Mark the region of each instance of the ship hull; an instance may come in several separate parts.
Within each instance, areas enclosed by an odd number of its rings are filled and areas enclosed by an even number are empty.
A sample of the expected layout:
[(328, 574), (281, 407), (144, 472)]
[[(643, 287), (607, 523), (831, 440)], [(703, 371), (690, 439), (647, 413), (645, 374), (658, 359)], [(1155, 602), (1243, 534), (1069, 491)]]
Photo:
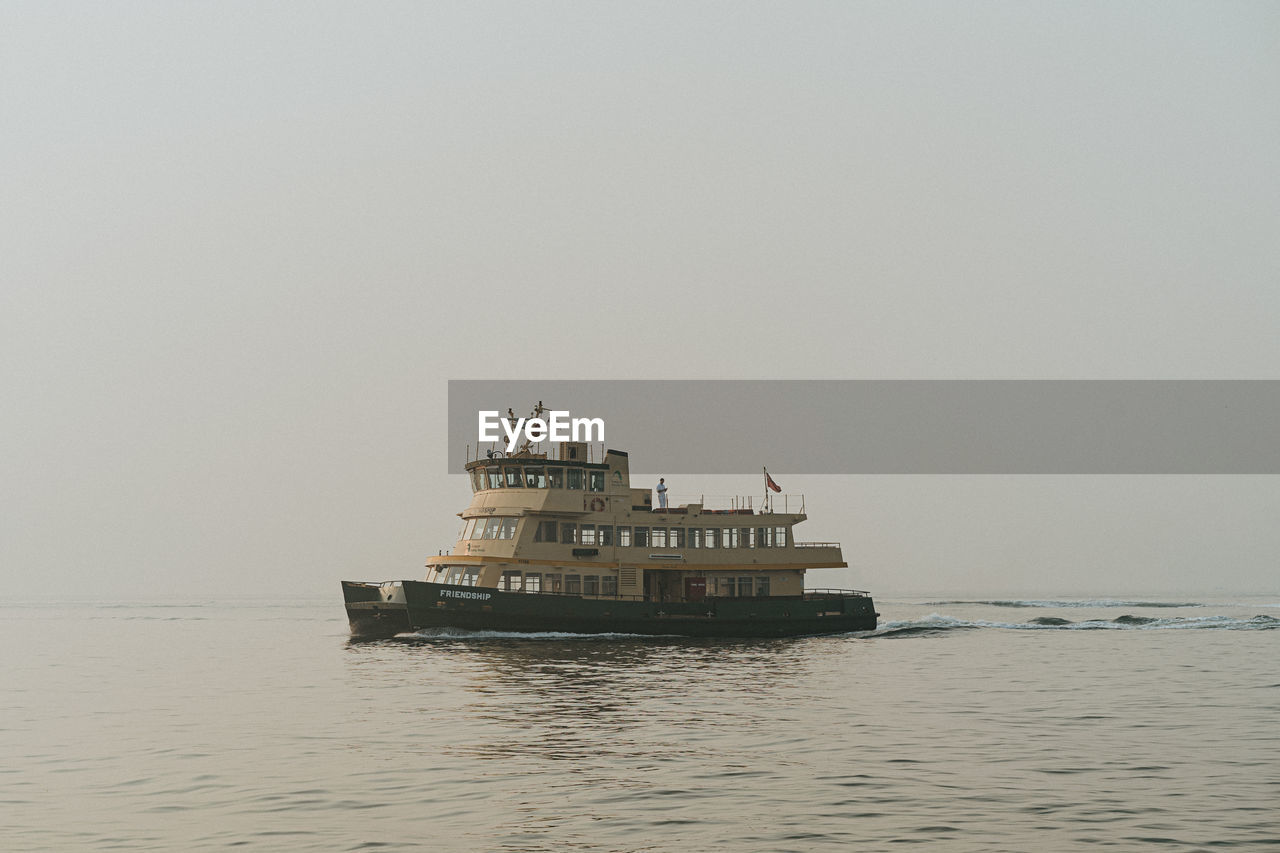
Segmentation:
[(400, 634), (436, 629), (485, 630), (529, 633), (554, 632), (593, 634), (603, 633), (738, 638), (799, 636), (875, 630), (877, 615), (870, 595), (829, 593), (751, 598), (708, 598), (695, 602), (664, 602), (635, 599), (591, 598), (574, 595), (525, 593), (414, 581), (377, 584), (343, 581), (344, 598), (353, 637), (360, 639), (388, 638)]

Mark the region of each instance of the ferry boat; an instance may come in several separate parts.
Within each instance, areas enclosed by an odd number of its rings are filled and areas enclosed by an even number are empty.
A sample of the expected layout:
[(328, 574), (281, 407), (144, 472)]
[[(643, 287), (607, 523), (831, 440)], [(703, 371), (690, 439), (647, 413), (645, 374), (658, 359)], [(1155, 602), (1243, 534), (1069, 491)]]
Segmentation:
[(839, 543), (796, 541), (793, 529), (807, 518), (803, 499), (765, 493), (765, 499), (736, 498), (715, 509), (703, 499), (673, 507), (654, 506), (651, 490), (631, 487), (628, 453), (604, 448), (592, 462), (586, 442), (563, 442), (543, 453), (532, 452), (528, 441), (518, 452), (477, 454), (465, 464), (473, 494), (452, 552), (428, 559), (425, 580), (342, 583), (352, 636), (364, 640), (438, 629), (661, 635), (740, 638), (796, 636), (874, 630), (878, 616), (871, 597), (863, 591), (803, 588), (806, 569), (846, 567)]

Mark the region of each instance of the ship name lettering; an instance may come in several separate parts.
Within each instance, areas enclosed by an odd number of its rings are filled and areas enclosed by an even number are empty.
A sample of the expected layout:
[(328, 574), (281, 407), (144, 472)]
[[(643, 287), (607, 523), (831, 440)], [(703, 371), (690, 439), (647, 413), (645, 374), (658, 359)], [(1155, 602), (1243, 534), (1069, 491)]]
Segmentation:
[(459, 598), (481, 600), (487, 600), (492, 597), (490, 593), (473, 592), (469, 591), (441, 590), (440, 597)]

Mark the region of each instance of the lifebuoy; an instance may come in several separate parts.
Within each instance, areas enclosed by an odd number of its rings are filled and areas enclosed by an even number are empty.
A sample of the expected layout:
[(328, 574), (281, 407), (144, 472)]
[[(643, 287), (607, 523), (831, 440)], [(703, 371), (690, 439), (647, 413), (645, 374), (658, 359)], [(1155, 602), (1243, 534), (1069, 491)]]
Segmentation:
[(605, 499), (598, 497), (596, 497), (591, 499), (590, 507), (592, 512), (601, 512), (605, 510), (606, 506)]

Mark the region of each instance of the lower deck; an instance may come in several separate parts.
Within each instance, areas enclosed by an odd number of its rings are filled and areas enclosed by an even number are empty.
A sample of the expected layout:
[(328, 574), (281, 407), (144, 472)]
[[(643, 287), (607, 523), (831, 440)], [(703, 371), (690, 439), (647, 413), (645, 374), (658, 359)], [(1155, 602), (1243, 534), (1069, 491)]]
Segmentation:
[(765, 598), (803, 594), (804, 568), (781, 568), (766, 570), (751, 568), (651, 568), (549, 565), (516, 567), (506, 563), (473, 565), (455, 564), (434, 567), (427, 580), (444, 585), (495, 589), (510, 593), (562, 594), (609, 598), (620, 596), (665, 602), (698, 602), (708, 598)]

